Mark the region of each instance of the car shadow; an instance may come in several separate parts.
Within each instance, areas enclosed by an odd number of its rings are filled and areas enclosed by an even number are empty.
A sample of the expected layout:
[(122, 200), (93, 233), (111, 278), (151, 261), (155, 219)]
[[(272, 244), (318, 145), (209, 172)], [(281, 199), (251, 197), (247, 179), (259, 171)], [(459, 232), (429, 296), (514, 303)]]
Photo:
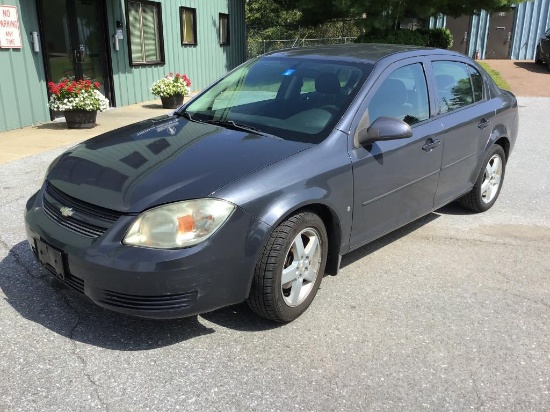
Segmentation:
[(343, 256), (340, 268), (342, 269), (388, 245), (406, 236), (440, 217), (440, 209), (436, 212), (431, 213), (412, 222), (398, 229), (387, 234), (382, 237), (367, 244)]
[(285, 325), (283, 323), (279, 323), (265, 319), (253, 313), (246, 302), (244, 302), (239, 304), (230, 306), (200, 315), (203, 318), (211, 322), (229, 329), (245, 332), (254, 332), (265, 331), (278, 328)]
[(471, 215), (476, 213), (474, 212), (466, 209), (460, 206), (458, 202), (456, 201), (446, 205), (439, 209), (434, 212), (435, 213), (443, 215), (451, 215), (458, 216)]
[(0, 286), (9, 304), (24, 318), (41, 325), (58, 334), (77, 341), (104, 348), (119, 350), (147, 350), (170, 345), (213, 332), (213, 330), (202, 325), (196, 317), (174, 320), (152, 320), (131, 317), (108, 311), (97, 306), (83, 296), (76, 293), (47, 273), (36, 261), (27, 243), (22, 241), (10, 249), (9, 253), (0, 263)]
[[(214, 329), (200, 322), (201, 318), (214, 324), (233, 330), (245, 332), (256, 332), (274, 329), (285, 325), (261, 318), (252, 312), (245, 303), (234, 305), (196, 316), (181, 319), (163, 320), (156, 320), (133, 317), (106, 310), (96, 305), (86, 297), (74, 291), (56, 279), (38, 264), (26, 241), (21, 241), (10, 249), (8, 254), (0, 263), (0, 287), (8, 304), (24, 318), (72, 340), (107, 349), (127, 351), (135, 351), (148, 350), (180, 343), (198, 337), (214, 333)], [(348, 254), (343, 257), (341, 267), (343, 268), (396, 241), (440, 217), (441, 214), (467, 214), (456, 205), (452, 204), (431, 213)]]
[[(38, 264), (26, 241), (22, 241), (11, 248), (6, 256), (0, 263), (0, 287), (8, 304), (24, 318), (69, 339), (107, 349), (127, 351), (135, 351), (148, 350), (168, 346), (213, 333), (214, 329), (203, 324), (198, 316), (168, 320), (156, 320), (133, 317), (109, 311), (98, 306), (84, 296), (74, 291), (57, 280)], [(281, 325), (260, 318), (252, 313), (244, 303), (221, 309), (201, 316), (206, 320), (238, 331), (257, 331), (271, 329)]]
[(549, 72), (546, 66), (544, 65), (537, 64), (533, 61), (517, 61), (519, 62), (514, 62), (514, 65), (522, 69), (524, 69), (531, 72), (538, 73), (547, 73)]

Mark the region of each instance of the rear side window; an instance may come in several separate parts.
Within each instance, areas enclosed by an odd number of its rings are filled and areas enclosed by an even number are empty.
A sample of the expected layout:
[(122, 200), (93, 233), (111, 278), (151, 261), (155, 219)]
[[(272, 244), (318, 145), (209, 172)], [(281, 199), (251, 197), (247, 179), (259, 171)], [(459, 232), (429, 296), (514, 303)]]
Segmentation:
[(416, 63), (398, 69), (393, 72), (384, 80), (379, 88), (375, 93), (368, 107), (370, 121), (372, 122), (381, 116), (386, 116), (396, 118), (412, 125), (428, 119), (429, 117), (429, 105), (426, 81), (422, 64)]
[(475, 103), (484, 99), (484, 86), (483, 88), (484, 83), (482, 75), (474, 68), (472, 66), (468, 66), (472, 82)]
[[(474, 97), (474, 89), (468, 68), (466, 64), (458, 62), (442, 61), (432, 63), (436, 82), (439, 102), (440, 112), (442, 114), (473, 104), (476, 100)], [(482, 85), (481, 87), (481, 98), (482, 96)]]

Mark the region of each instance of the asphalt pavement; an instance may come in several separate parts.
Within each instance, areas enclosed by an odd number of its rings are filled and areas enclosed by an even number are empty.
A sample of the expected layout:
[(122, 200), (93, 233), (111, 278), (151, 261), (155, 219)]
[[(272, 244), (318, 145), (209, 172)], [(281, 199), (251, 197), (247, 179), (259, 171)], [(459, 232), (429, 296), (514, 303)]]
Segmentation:
[(47, 166), (63, 149), (57, 149), (0, 165), (0, 411), (429, 411), (550, 411), (550, 163), (548, 157), (550, 98), (519, 98), (521, 122), (518, 141), (508, 165), (503, 189), (495, 206), (484, 214), (465, 213), (454, 203), (344, 257), (342, 271), (337, 277), (325, 277), (310, 310), (289, 325), (273, 324), (252, 314), (244, 304), (181, 320), (155, 321), (128, 317), (103, 310), (58, 283), (36, 263), (26, 242), (22, 217), (26, 199), (40, 186)]

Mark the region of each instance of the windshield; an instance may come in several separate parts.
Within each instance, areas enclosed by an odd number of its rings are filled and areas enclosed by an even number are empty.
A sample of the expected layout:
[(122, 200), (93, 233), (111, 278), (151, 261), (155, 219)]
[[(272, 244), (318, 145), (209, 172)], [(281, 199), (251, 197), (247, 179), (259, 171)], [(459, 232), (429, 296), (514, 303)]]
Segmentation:
[(228, 75), (204, 93), (193, 100), (184, 110), (195, 120), (200, 121), (231, 122), (286, 139), (319, 142), (328, 135), (347, 108), (372, 69), (372, 64), (309, 58), (264, 57), (249, 61)]

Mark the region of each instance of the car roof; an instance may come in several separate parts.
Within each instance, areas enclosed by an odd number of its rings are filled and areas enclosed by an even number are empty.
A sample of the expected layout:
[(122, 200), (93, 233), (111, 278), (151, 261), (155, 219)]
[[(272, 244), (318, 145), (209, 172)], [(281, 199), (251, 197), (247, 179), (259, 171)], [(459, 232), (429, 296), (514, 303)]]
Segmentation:
[(293, 48), (280, 50), (268, 53), (263, 56), (290, 57), (313, 58), (319, 59), (358, 61), (365, 63), (375, 63), (389, 56), (398, 55), (403, 58), (412, 56), (441, 54), (451, 56), (461, 55), (455, 52), (451, 52), (447, 50), (424, 47), (406, 45), (388, 44), (360, 43), (350, 43), (346, 44), (342, 44)]

